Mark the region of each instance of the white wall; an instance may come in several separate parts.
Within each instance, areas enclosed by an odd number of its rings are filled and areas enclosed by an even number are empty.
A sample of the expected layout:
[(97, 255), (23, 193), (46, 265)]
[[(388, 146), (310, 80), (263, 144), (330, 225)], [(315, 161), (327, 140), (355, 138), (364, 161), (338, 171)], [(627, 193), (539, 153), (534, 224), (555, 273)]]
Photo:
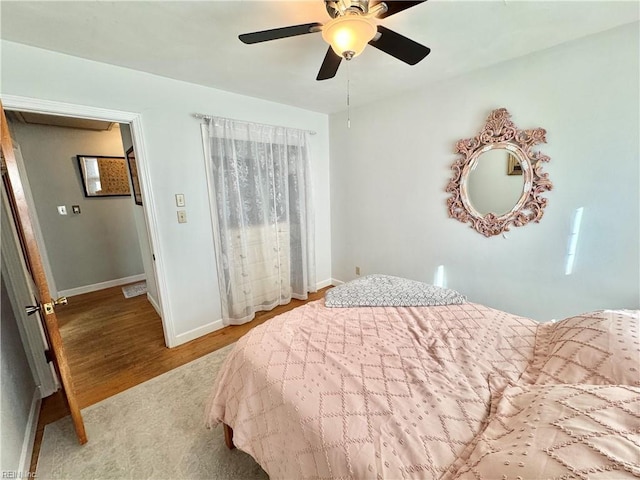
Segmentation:
[(0, 364), (1, 368), (0, 399), (1, 412), (0, 417), (0, 429), (2, 433), (0, 448), (0, 472), (14, 472), (23, 471), (22, 456), (25, 443), (29, 442), (30, 416), (36, 385), (26, 357), (18, 329), (16, 316), (13, 311), (5, 283), (4, 274), (1, 280)]
[[(199, 121), (190, 115), (197, 112), (263, 123), (288, 126), (318, 131), (310, 140), (316, 211), (317, 280), (321, 282), (331, 278), (328, 119), (326, 115), (113, 66), (90, 61), (10, 42), (2, 41), (2, 61), (1, 93), (139, 113), (141, 117), (155, 205), (148, 205), (157, 214), (159, 245), (155, 245), (155, 255), (163, 255), (168, 298), (164, 299), (169, 311), (163, 314), (173, 323), (174, 340), (178, 343), (209, 331), (221, 317), (218, 287)], [(177, 224), (175, 200), (175, 193), (185, 193), (188, 224)]]
[[(149, 233), (144, 214), (144, 205), (137, 205), (132, 195), (131, 200), (133, 207), (134, 220), (144, 268), (146, 275), (147, 296), (149, 297), (155, 308), (159, 307), (158, 289), (155, 274), (155, 269), (153, 259), (153, 255), (149, 237)], [(120, 129), (124, 151), (127, 152), (133, 145), (130, 125), (121, 124)]]
[[(335, 279), (352, 280), (356, 264), (363, 273), (388, 273), (431, 282), (437, 265), (444, 265), (449, 286), (467, 295), (470, 300), (544, 321), (599, 308), (639, 308), (639, 194), (639, 24), (635, 23), (495, 66), (351, 111), (351, 128), (347, 130), (345, 113), (330, 116), (331, 148), (332, 269)], [(506, 107), (519, 129), (545, 127), (548, 142), (539, 148), (552, 159), (545, 167), (554, 185), (542, 222), (512, 229), (506, 237), (485, 238), (466, 225), (448, 217), (445, 188), (450, 178), (456, 140), (476, 136), (492, 109)], [(574, 212), (578, 207), (585, 207), (573, 275), (565, 275), (567, 244)]]
[[(33, 125), (14, 122), (11, 126), (12, 136), (20, 146), (56, 286), (59, 291), (71, 290), (142, 274), (144, 272), (134, 218), (134, 205), (132, 197), (85, 197), (76, 155), (82, 154), (125, 157), (119, 127), (106, 131), (93, 131), (42, 125)], [(58, 215), (57, 205), (64, 205), (67, 209), (67, 216)], [(72, 205), (80, 206), (81, 214), (73, 214)]]

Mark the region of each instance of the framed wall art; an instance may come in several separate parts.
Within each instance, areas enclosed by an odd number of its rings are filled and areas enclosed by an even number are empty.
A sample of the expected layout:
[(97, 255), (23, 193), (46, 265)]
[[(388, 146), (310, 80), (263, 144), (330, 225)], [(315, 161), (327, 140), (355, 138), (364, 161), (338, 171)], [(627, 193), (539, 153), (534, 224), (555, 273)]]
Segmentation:
[(117, 157), (93, 155), (77, 155), (77, 158), (84, 192), (86, 197), (127, 196), (131, 195), (126, 163), (124, 157)]
[(523, 174), (522, 170), (522, 166), (520, 162), (516, 156), (508, 152), (507, 157), (507, 175), (521, 175)]

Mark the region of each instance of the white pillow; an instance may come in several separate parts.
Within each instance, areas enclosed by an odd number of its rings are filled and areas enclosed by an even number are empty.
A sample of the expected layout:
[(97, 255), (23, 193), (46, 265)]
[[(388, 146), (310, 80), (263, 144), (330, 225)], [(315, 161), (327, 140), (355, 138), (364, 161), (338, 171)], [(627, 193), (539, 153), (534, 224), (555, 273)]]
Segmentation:
[(395, 306), (436, 306), (466, 303), (466, 297), (456, 291), (412, 280), (387, 275), (375, 274), (357, 279), (331, 289), (325, 295), (325, 306), (330, 307), (353, 307), (368, 306), (372, 307)]

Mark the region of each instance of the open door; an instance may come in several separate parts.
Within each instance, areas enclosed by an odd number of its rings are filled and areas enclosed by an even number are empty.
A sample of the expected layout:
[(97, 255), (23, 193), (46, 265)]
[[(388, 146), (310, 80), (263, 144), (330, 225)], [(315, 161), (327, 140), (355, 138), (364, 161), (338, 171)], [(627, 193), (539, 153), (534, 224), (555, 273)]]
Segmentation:
[(54, 310), (56, 305), (66, 303), (66, 299), (55, 300), (51, 298), (39, 250), (36, 241), (29, 211), (14, 154), (13, 145), (1, 100), (0, 109), (1, 150), (3, 162), (7, 173), (2, 175), (3, 182), (5, 186), (23, 250), (28, 270), (35, 286), (36, 293), (39, 297), (35, 305), (24, 305), (28, 312), (38, 311), (43, 321), (43, 326), (50, 348), (51, 359), (61, 382), (62, 392), (67, 401), (78, 440), (80, 444), (86, 443), (87, 439), (84, 424), (75, 393), (71, 374), (61, 336), (56, 315)]

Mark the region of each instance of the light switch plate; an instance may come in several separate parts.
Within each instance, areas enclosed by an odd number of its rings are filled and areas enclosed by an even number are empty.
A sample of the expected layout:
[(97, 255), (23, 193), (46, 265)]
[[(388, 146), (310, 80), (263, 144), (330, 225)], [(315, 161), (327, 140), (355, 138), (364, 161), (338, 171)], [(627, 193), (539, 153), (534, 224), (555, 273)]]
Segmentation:
[(178, 223), (187, 223), (186, 210), (179, 210), (178, 212), (177, 210)]
[(67, 215), (67, 213), (66, 206), (62, 205), (63, 206), (57, 206), (58, 213), (61, 215)]
[(184, 194), (177, 194), (175, 195), (176, 201), (176, 206), (179, 207), (184, 207), (185, 205), (185, 198)]

